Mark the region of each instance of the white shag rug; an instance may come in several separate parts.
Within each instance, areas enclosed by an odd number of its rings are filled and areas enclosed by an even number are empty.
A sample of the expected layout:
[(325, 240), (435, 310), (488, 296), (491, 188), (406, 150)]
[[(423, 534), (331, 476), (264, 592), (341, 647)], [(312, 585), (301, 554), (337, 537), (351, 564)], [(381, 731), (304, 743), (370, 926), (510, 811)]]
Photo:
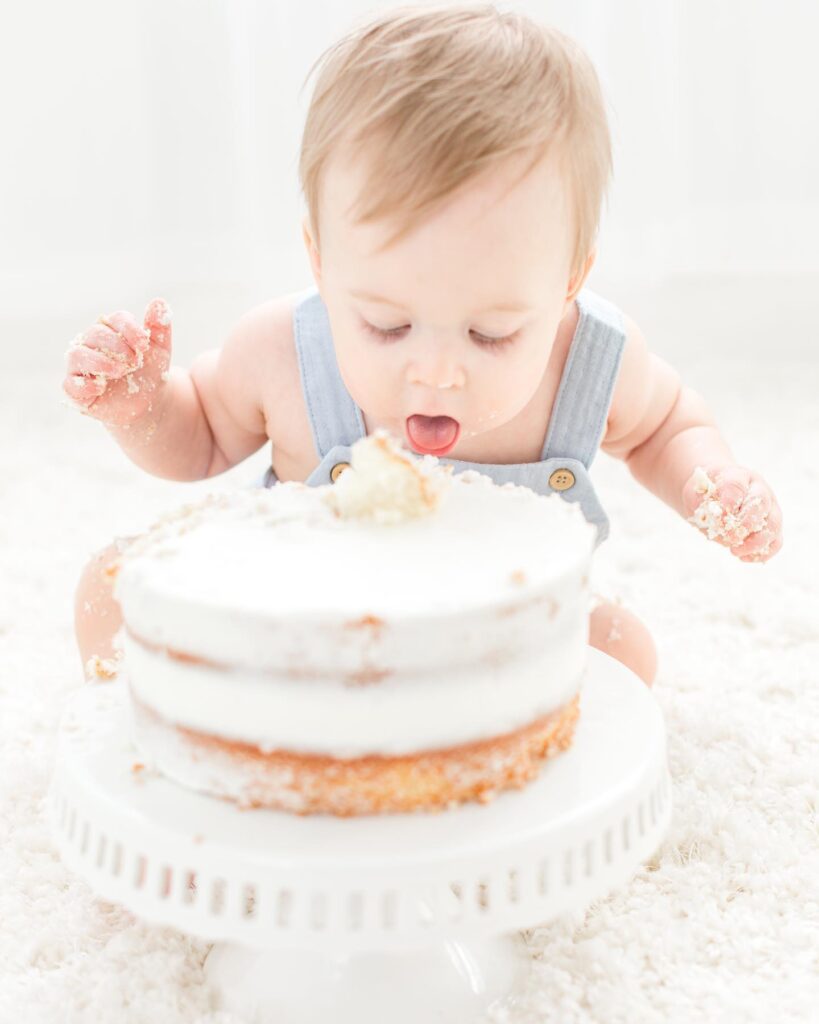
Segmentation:
[[(769, 565), (742, 565), (634, 484), (623, 466), (600, 455), (594, 471), (612, 519), (612, 537), (599, 553), (599, 571), (654, 631), (662, 660), (654, 691), (667, 721), (675, 810), (669, 835), (653, 859), (622, 889), (577, 916), (553, 921), (534, 931), (530, 940), (537, 953), (531, 983), (510, 1012), (494, 1015), (503, 1024), (615, 1022), (805, 1022), (819, 1020), (819, 854), (817, 850), (817, 734), (819, 730), (819, 528), (819, 407), (815, 395), (815, 360), (809, 354), (775, 366), (750, 357), (682, 366), (713, 405), (738, 459), (767, 475), (784, 508), (785, 548)], [(100, 427), (60, 404), (58, 360), (45, 371), (7, 367), (0, 379), (0, 975), (0, 1022), (34, 1024), (118, 1022), (125, 1024), (242, 1024), (218, 1006), (201, 973), (208, 943), (136, 919), (122, 908), (99, 899), (59, 861), (44, 819), (44, 800), (53, 766), (56, 732), (63, 696), (83, 683), (72, 634), (73, 587), (87, 556), (112, 538), (143, 527), (156, 513), (213, 489), (251, 479), (263, 461), (258, 457), (221, 479), (186, 486), (153, 479), (129, 464)]]

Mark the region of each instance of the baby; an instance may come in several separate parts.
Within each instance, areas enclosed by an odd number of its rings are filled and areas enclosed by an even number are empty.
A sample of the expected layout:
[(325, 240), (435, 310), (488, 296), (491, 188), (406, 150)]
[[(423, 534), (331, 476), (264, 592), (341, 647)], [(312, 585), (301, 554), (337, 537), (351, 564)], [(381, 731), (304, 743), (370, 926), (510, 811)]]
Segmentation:
[[(316, 286), (265, 302), (242, 315), (220, 349), (202, 353), (188, 369), (171, 365), (171, 312), (161, 298), (149, 303), (142, 323), (126, 311), (112, 312), (75, 339), (68, 352), (64, 391), (84, 412), (102, 422), (134, 463), (158, 476), (182, 481), (214, 477), (270, 443), (272, 465), (264, 479), (333, 483), (347, 464), (351, 443), (384, 427), (419, 454), (432, 453), (457, 469), (472, 468), (578, 502), (603, 539), (609, 526), (587, 472), (598, 447), (623, 460), (640, 483), (742, 561), (767, 561), (782, 545), (782, 513), (766, 482), (752, 470), (738, 465), (700, 396), (682, 384), (676, 370), (649, 351), (639, 327), (612, 303), (583, 286), (595, 259), (599, 216), (611, 169), (610, 141), (599, 81), (586, 55), (569, 38), (520, 14), (460, 4), (398, 8), (376, 16), (326, 51), (305, 124), (298, 169), (307, 207), (302, 230)], [(118, 541), (93, 558), (76, 591), (76, 628), (83, 665), (100, 675), (116, 661), (111, 639), (122, 622), (111, 595), (111, 563), (122, 546)], [(625, 663), (650, 685), (656, 673), (656, 650), (647, 628), (622, 606), (601, 600), (591, 614), (589, 643)]]

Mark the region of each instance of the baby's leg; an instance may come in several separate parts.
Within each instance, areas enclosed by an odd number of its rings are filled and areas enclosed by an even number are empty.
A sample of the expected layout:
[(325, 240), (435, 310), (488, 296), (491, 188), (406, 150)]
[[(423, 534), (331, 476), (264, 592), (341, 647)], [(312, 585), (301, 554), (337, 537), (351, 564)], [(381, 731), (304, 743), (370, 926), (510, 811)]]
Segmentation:
[(75, 597), (75, 631), (84, 673), (90, 678), (104, 677), (112, 672), (115, 653), (112, 640), (122, 621), (120, 609), (113, 596), (113, 577), (112, 566), (122, 550), (123, 541), (119, 540), (97, 553), (86, 566), (78, 584)]
[(657, 651), (651, 636), (644, 624), (631, 612), (619, 605), (608, 601), (604, 601), (591, 612), (589, 641), (590, 645), (617, 659), (642, 679), (646, 684), (651, 685), (655, 679), (657, 667)]

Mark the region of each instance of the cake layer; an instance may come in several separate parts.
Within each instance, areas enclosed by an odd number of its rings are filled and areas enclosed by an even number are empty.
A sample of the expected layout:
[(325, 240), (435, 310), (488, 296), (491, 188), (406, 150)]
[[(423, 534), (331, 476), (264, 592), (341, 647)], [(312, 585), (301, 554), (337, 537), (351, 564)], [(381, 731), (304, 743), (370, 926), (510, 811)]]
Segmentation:
[(588, 572), (595, 534), (579, 510), (556, 495), (546, 497), (515, 485), (496, 486), (488, 477), (469, 471), (455, 476), (434, 514), (388, 525), (338, 517), (329, 499), (332, 486), (314, 488), (289, 481), (266, 491), (230, 493), (187, 512), (137, 545), (136, 557), (125, 557), (115, 585), (128, 629), (139, 639), (220, 665), (330, 679), (363, 673), (421, 672), (431, 665), (440, 670), (543, 649), (549, 620), (569, 613), (585, 620), (588, 603)]
[(541, 627), (541, 645), (533, 651), (449, 669), (428, 664), (424, 672), (401, 672), (368, 683), (344, 683), (339, 676), (328, 680), (287, 679), (280, 674), (244, 669), (225, 670), (144, 644), (128, 633), (125, 637), (125, 664), (132, 694), (171, 723), (208, 733), (217, 729), (222, 737), (251, 743), (265, 750), (283, 749), (349, 758), (375, 753), (393, 755), (477, 741), (520, 728), (564, 704), (576, 694), (587, 655), (587, 626), (574, 609)]
[(286, 750), (265, 753), (256, 748), (174, 726), (133, 698), (132, 737), (137, 747), (163, 774), (192, 789), (234, 801), (244, 808), (263, 807), (302, 814), (328, 813), (340, 816), (447, 809), (472, 799), (486, 803), (504, 789), (519, 788), (536, 778), (545, 759), (570, 746), (580, 705), (576, 696), (567, 704), (517, 731), (473, 744), (399, 757), (365, 757), (347, 760), (299, 754)]

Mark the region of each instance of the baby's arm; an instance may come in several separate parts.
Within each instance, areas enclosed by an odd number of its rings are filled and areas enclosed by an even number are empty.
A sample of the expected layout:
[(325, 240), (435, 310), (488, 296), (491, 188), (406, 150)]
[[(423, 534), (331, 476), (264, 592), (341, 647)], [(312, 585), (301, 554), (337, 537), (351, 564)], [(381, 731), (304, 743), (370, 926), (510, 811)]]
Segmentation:
[(198, 480), (222, 473), (255, 452), (268, 440), (261, 406), (258, 366), (254, 358), (255, 336), (241, 319), (229, 334), (222, 348), (203, 352), (194, 359), (189, 369), (171, 367), (168, 372), (167, 387), (160, 395), (152, 413), (127, 426), (107, 425), (108, 429), (132, 461), (154, 475), (175, 480)]
[[(703, 513), (697, 525), (710, 537), (729, 547), (735, 556), (748, 561), (766, 561), (782, 546), (782, 515), (778, 504), (766, 482), (753, 471), (736, 464), (732, 453), (701, 396), (682, 383), (676, 369), (648, 350), (642, 331), (626, 316), (626, 342), (602, 448), (614, 456), (624, 459), (636, 480), (688, 520), (705, 501), (712, 501), (719, 518)], [(705, 470), (711, 483), (696, 471), (698, 466)]]
[(170, 312), (162, 300), (154, 300), (146, 310), (143, 327), (124, 310), (106, 317), (74, 342), (67, 355), (68, 369), (63, 389), (83, 411), (101, 421), (133, 462), (154, 475), (175, 480), (197, 480), (221, 473), (256, 451), (267, 440), (257, 356), (258, 338), (250, 313), (238, 321), (221, 350), (206, 351), (195, 359), (189, 370), (170, 366), (171, 340)]

